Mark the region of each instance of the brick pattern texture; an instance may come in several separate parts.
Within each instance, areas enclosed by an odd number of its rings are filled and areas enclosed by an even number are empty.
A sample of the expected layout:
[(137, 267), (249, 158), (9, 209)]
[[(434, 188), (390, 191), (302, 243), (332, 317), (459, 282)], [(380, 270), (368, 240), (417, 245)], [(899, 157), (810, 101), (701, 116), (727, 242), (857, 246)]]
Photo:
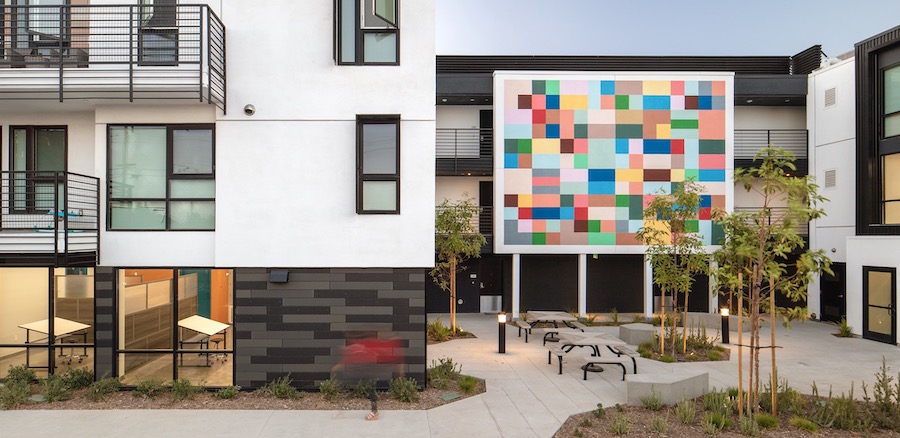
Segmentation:
[(329, 378), (336, 364), (340, 364), (348, 342), (358, 338), (394, 339), (398, 348), (392, 353), (400, 357), (403, 375), (416, 379), (421, 388), (425, 382), (426, 352), (425, 269), (346, 269), (342, 268), (290, 269), (288, 283), (270, 283), (267, 268), (240, 268), (235, 270), (235, 384), (245, 388), (258, 388), (267, 382), (290, 373), (295, 385), (303, 389), (315, 389), (321, 381)]

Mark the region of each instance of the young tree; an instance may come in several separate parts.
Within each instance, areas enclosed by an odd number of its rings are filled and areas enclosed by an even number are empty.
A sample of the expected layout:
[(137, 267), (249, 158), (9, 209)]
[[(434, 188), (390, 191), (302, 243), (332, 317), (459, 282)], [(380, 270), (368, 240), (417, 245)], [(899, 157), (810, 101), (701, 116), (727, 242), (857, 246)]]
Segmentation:
[[(673, 299), (673, 308), (678, 309), (678, 293), (683, 293), (685, 298), (683, 313), (682, 353), (686, 352), (688, 295), (696, 274), (709, 272), (709, 255), (704, 251), (702, 240), (696, 225), (699, 213), (701, 186), (692, 180), (678, 184), (672, 194), (659, 194), (643, 209), (644, 225), (637, 233), (639, 239), (647, 246), (647, 255), (653, 269), (653, 280), (661, 288), (661, 315), (660, 352), (664, 354), (665, 324), (665, 301), (667, 293), (671, 292)], [(672, 354), (675, 355), (675, 346), (676, 318), (672, 317), (671, 346)]]
[[(761, 207), (753, 211), (731, 213), (723, 219), (726, 240), (722, 249), (722, 259), (744, 266), (730, 269), (733, 273), (741, 272), (748, 285), (738, 285), (737, 290), (745, 293), (751, 329), (750, 360), (750, 380), (747, 409), (759, 410), (759, 352), (761, 348), (770, 348), (772, 361), (771, 386), (773, 415), (777, 413), (776, 318), (781, 316), (786, 326), (792, 318), (805, 318), (807, 308), (777, 308), (774, 295), (779, 292), (794, 302), (806, 300), (808, 284), (814, 274), (831, 273), (830, 261), (822, 251), (803, 250), (806, 244), (795, 226), (823, 216), (825, 211), (818, 205), (827, 200), (819, 194), (811, 176), (792, 176), (796, 171), (793, 154), (773, 147), (766, 147), (754, 157), (759, 167), (735, 170), (735, 181), (748, 191), (756, 193), (762, 201)], [(770, 315), (771, 344), (765, 347), (760, 344), (760, 316), (766, 313)], [(788, 269), (787, 260), (798, 252), (792, 269)]]
[(457, 303), (456, 284), (457, 274), (462, 271), (459, 265), (470, 258), (480, 258), (480, 251), (486, 240), (479, 232), (477, 222), (479, 208), (469, 196), (464, 193), (464, 199), (452, 202), (446, 199), (436, 208), (435, 231), (435, 249), (437, 253), (438, 261), (430, 273), (436, 283), (444, 290), (449, 291), (450, 305), (450, 325), (452, 333), (456, 333), (456, 307)]

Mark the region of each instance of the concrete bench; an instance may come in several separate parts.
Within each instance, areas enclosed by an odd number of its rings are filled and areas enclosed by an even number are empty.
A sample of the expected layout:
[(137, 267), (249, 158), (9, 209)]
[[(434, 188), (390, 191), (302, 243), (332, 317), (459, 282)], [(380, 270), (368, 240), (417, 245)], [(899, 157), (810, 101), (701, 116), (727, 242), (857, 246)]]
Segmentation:
[(551, 344), (546, 346), (548, 349), (548, 364), (552, 364), (552, 359), (553, 355), (556, 355), (558, 359), (559, 369), (559, 374), (562, 374), (562, 367), (563, 357), (566, 353), (556, 344)]
[(523, 329), (525, 332), (525, 342), (528, 343), (528, 337), (531, 332), (532, 326), (523, 319), (518, 319), (511, 322), (512, 325), (518, 328), (518, 337), (521, 337)]
[(619, 338), (626, 342), (627, 344), (639, 346), (644, 343), (653, 341), (655, 334), (659, 332), (659, 328), (647, 323), (630, 323), (630, 324), (619, 325)]
[(628, 405), (642, 406), (641, 398), (650, 395), (652, 390), (665, 405), (675, 405), (683, 399), (693, 399), (706, 394), (709, 390), (709, 378), (708, 373), (687, 372), (677, 372), (664, 374), (634, 374), (626, 377), (626, 398)]

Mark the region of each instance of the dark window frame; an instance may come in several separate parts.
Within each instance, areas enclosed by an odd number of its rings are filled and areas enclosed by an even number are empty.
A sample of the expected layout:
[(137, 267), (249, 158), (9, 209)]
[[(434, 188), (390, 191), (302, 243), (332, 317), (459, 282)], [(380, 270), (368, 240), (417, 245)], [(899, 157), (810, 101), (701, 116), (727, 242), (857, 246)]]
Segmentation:
[[(112, 129), (118, 127), (166, 127), (166, 194), (164, 198), (138, 198), (114, 197), (112, 187), (112, 161), (107, 158), (107, 195), (106, 208), (107, 212), (106, 231), (115, 232), (178, 232), (215, 231), (215, 227), (208, 229), (175, 229), (171, 228), (170, 204), (174, 202), (195, 201), (199, 202), (206, 201), (215, 202), (216, 198), (176, 198), (171, 195), (171, 182), (181, 180), (216, 180), (216, 130), (215, 124), (151, 124), (107, 124), (107, 157), (111, 157), (112, 147)], [(207, 129), (211, 131), (212, 149), (212, 169), (210, 173), (192, 174), (174, 174), (172, 170), (173, 166), (174, 130)], [(165, 215), (165, 228), (158, 229), (112, 228), (112, 202), (138, 202), (144, 201), (151, 202), (164, 202), (166, 206)]]
[[(239, 340), (235, 330), (235, 305), (232, 301), (230, 317), (232, 321), (230, 330), (232, 331), (230, 348), (218, 349), (191, 349), (179, 348), (178, 310), (178, 281), (174, 281), (170, 298), (172, 305), (171, 313), (172, 323), (172, 346), (164, 349), (137, 349), (119, 348), (119, 342), (120, 336), (126, 336), (118, 329), (118, 321), (122, 317), (119, 278), (120, 272), (132, 270), (136, 271), (147, 270), (173, 270), (173, 279), (178, 279), (180, 270), (190, 270), (207, 269), (211, 271), (220, 270), (231, 270), (229, 278), (233, 288), (236, 284), (236, 269), (225, 267), (129, 267), (127, 268), (115, 268), (113, 272), (114, 284), (115, 319), (116, 323), (113, 327), (113, 375), (118, 377), (120, 373), (119, 364), (119, 359), (122, 354), (137, 355), (160, 355), (171, 354), (173, 362), (173, 373), (172, 380), (179, 378), (178, 371), (178, 356), (185, 353), (192, 354), (199, 352), (224, 353), (231, 356), (230, 365), (233, 386), (237, 375), (237, 368), (236, 353)], [(134, 388), (125, 384), (124, 388)]]
[(861, 304), (863, 305), (862, 313), (863, 325), (862, 331), (865, 338), (895, 344), (897, 323), (896, 317), (891, 318), (891, 335), (887, 336), (880, 334), (872, 335), (869, 331), (869, 316), (868, 307), (870, 307), (869, 300), (869, 272), (878, 272), (887, 273), (891, 275), (890, 287), (891, 286), (892, 305), (896, 304), (896, 297), (897, 287), (896, 283), (897, 277), (897, 268), (893, 267), (886, 267), (863, 265), (863, 275), (862, 273), (863, 288), (862, 293), (863, 295)]
[[(356, 199), (356, 208), (357, 214), (400, 214), (401, 188), (401, 167), (400, 154), (402, 142), (400, 128), (402, 119), (399, 115), (357, 115), (356, 120), (356, 170), (357, 176)], [(395, 174), (373, 174), (364, 172), (364, 126), (375, 124), (394, 125), (396, 130), (395, 166)], [(364, 201), (363, 186), (366, 181), (389, 181), (396, 182), (395, 196), (396, 208), (392, 210), (367, 210), (363, 208)]]
[[(44, 47), (52, 48), (65, 47), (69, 47), (71, 40), (71, 0), (65, 0), (62, 5), (49, 6), (31, 5), (29, 0), (14, 0), (13, 6), (25, 6), (21, 8), (14, 7), (9, 21), (11, 25), (10, 29), (15, 31), (9, 36), (13, 42), (12, 48), (23, 48), (18, 45), (24, 42), (28, 44), (28, 48), (33, 49)], [(31, 20), (30, 13), (33, 8), (59, 8), (61, 12), (59, 19), (61, 31), (60, 35), (46, 34), (32, 30), (30, 22)], [(26, 40), (22, 42), (19, 38), (22, 34), (18, 32), (20, 22), (24, 24), (24, 33)]]
[[(8, 130), (9, 140), (8, 152), (10, 176), (9, 184), (10, 196), (9, 204), (11, 212), (17, 213), (38, 214), (45, 214), (51, 209), (36, 208), (35, 190), (34, 186), (36, 182), (50, 182), (55, 178), (48, 176), (39, 176), (27, 177), (27, 172), (38, 172), (35, 168), (36, 164), (35, 137), (36, 130), (45, 129), (64, 130), (63, 161), (63, 169), (56, 172), (68, 172), (68, 125), (11, 125)], [(16, 169), (14, 155), (15, 151), (14, 144), (14, 137), (16, 132), (24, 129), (26, 133), (26, 169)], [(15, 172), (26, 172), (26, 208), (16, 208), (16, 196)], [(59, 196), (65, 196), (65, 193), (59, 193)]]
[[(356, 18), (355, 22), (354, 37), (354, 61), (345, 61), (341, 59), (342, 35), (341, 28), (341, 21), (342, 9), (341, 0), (334, 0), (334, 33), (333, 56), (337, 65), (369, 65), (398, 66), (400, 63), (400, 42), (401, 38), (400, 31), (400, 0), (395, 0), (396, 16), (394, 27), (380, 28), (365, 28), (362, 23), (361, 2), (368, 0), (354, 0), (355, 9), (353, 14)], [(365, 49), (364, 40), (366, 34), (384, 34), (388, 33), (396, 35), (396, 48), (395, 46), (396, 60), (393, 62), (369, 62), (365, 61)]]
[(900, 235), (900, 224), (884, 224), (883, 156), (900, 153), (900, 135), (884, 139), (884, 70), (900, 65), (900, 26), (856, 44), (855, 50), (856, 70), (856, 147), (857, 174), (856, 189), (857, 198), (856, 221), (856, 235)]

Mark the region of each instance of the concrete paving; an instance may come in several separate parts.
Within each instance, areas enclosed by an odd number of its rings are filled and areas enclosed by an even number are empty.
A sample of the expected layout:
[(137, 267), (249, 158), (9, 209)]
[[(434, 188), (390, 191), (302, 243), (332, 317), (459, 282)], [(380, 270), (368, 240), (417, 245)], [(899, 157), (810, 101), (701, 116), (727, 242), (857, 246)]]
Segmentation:
[[(460, 314), (459, 325), (476, 335), (478, 339), (463, 339), (428, 346), (428, 363), (447, 356), (462, 365), (462, 372), (487, 380), (487, 393), (428, 411), (382, 411), (380, 420), (373, 422), (364, 421), (365, 411), (187, 411), (165, 410), (79, 411), (0, 411), (0, 438), (126, 436), (130, 438), (215, 436), (220, 437), (293, 437), (300, 436), (333, 437), (361, 436), (372, 437), (550, 437), (570, 415), (594, 409), (599, 402), (609, 406), (625, 402), (625, 386), (618, 371), (589, 374), (587, 381), (582, 380), (579, 355), (588, 355), (587, 349), (577, 349), (564, 360), (563, 375), (557, 375), (557, 364), (547, 365), (547, 352), (537, 335), (526, 344), (513, 327), (507, 327), (507, 354), (498, 354), (498, 326), (494, 315)], [(884, 357), (892, 375), (900, 371), (900, 348), (858, 338), (848, 339), (833, 337), (835, 325), (815, 322), (794, 323), (790, 330), (777, 327), (779, 375), (801, 392), (809, 393), (814, 381), (823, 395), (831, 388), (837, 394), (849, 392), (852, 386), (857, 399), (862, 397), (861, 382), (872, 383)], [(710, 387), (722, 388), (737, 385), (737, 347), (732, 346), (731, 361), (667, 364), (638, 358), (638, 373), (663, 373), (686, 370), (710, 373)], [(770, 374), (771, 353), (763, 349), (760, 375), (765, 380)], [(617, 327), (601, 327), (594, 329), (617, 335)], [(763, 345), (767, 344), (769, 330), (763, 330)], [(737, 343), (737, 332), (730, 332), (731, 342)], [(430, 315), (429, 320), (439, 316), (447, 323), (448, 315)]]

